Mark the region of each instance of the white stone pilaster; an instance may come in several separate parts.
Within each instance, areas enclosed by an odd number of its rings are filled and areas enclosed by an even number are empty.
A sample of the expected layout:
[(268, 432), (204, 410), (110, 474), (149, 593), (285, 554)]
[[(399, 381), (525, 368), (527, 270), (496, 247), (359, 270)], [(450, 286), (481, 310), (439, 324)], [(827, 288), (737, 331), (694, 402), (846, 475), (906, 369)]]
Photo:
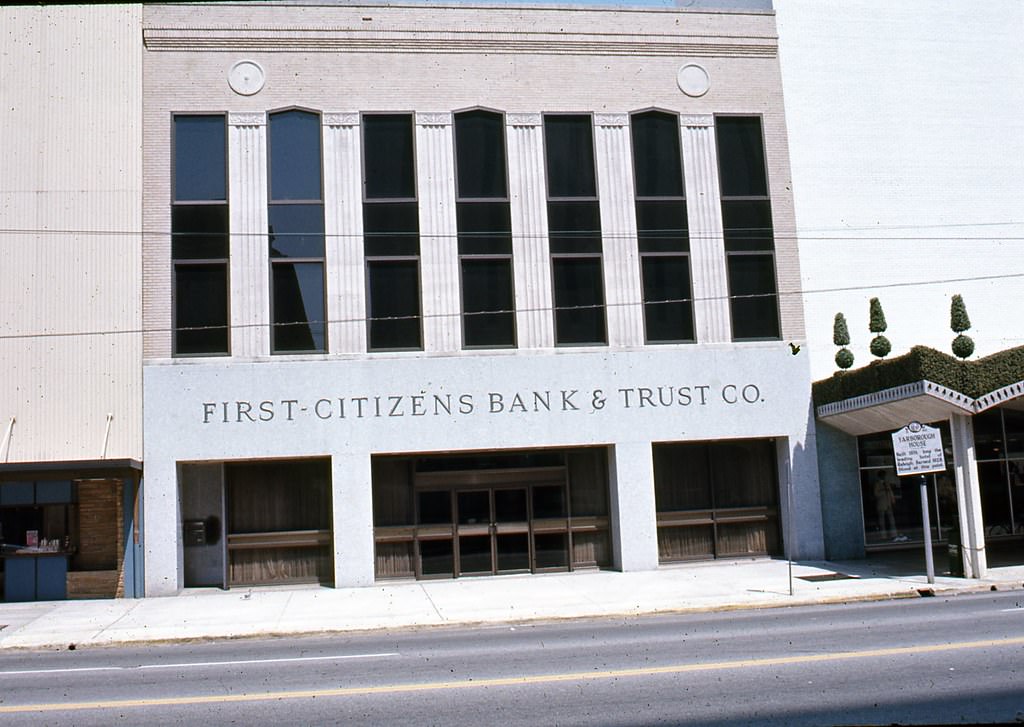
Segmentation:
[(728, 287), (714, 122), (714, 117), (709, 115), (690, 115), (680, 117), (692, 269), (696, 337), (698, 343), (718, 343), (731, 341), (731, 322), (728, 295)]
[(147, 467), (142, 487), (142, 521), (141, 525), (144, 557), (144, 595), (148, 597), (177, 595), (182, 588), (183, 554), (177, 471), (175, 461), (169, 457), (147, 457)]
[(325, 211), (328, 342), (330, 353), (365, 353), (367, 348), (366, 311), (362, 206), (361, 148), (359, 117), (358, 113), (327, 113), (323, 115), (324, 131), (324, 193)]
[(949, 418), (954, 460), (954, 468), (957, 497), (961, 546), (965, 578), (981, 578), (985, 576), (987, 568), (980, 488), (973, 431), (972, 417), (952, 413)]
[(608, 326), (608, 342), (610, 346), (639, 346), (645, 343), (642, 286), (640, 272), (629, 122), (628, 114), (595, 114), (596, 166), (598, 183), (603, 244), (603, 267)]
[(352, 455), (332, 455), (332, 496), (335, 588), (368, 586), (374, 584), (374, 547), (371, 458), (367, 453)]
[(551, 283), (550, 248), (548, 234), (546, 206), (546, 178), (544, 156), (542, 119), (540, 113), (520, 113), (506, 115), (507, 131), (510, 207), (513, 248), (513, 262), (518, 345), (522, 350), (554, 347), (553, 301)]
[(611, 452), (610, 475), (610, 507), (612, 531), (613, 566), (625, 572), (657, 569), (659, 563), (658, 554), (655, 495), (653, 473), (653, 455), (650, 441), (616, 443)]
[(786, 556), (795, 560), (821, 560), (825, 558), (824, 532), (821, 505), (821, 494), (818, 477), (816, 444), (812, 436), (813, 428), (813, 414), (809, 414), (808, 429), (795, 432), (790, 436), (776, 438), (776, 454), (779, 489), (779, 515), (780, 531)]
[(462, 344), (460, 272), (458, 254), (454, 169), (454, 145), (451, 113), (416, 113), (416, 146), (420, 231), (420, 267), (424, 344), (424, 350), (430, 352), (451, 352), (461, 350)]
[(229, 264), (230, 288), (231, 351), (233, 356), (246, 358), (270, 355), (270, 293), (268, 237), (266, 116), (262, 113), (231, 113), (229, 117), (229, 154), (230, 260)]

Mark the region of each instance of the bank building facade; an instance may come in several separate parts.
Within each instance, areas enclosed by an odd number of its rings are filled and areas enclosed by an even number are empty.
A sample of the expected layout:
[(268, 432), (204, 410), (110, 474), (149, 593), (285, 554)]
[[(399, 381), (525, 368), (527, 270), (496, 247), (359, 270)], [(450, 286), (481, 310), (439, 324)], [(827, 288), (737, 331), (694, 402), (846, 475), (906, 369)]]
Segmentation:
[(763, 11), (428, 7), (257, 5), (245, 8), (211, 5), (144, 7), (144, 289), (145, 593), (172, 594), (184, 587), (303, 582), (356, 586), (387, 579), (440, 578), (605, 568), (644, 570), (691, 559), (759, 555), (824, 556), (807, 357), (798, 355), (804, 336), (796, 238), (772, 233), (794, 227), (774, 16)]

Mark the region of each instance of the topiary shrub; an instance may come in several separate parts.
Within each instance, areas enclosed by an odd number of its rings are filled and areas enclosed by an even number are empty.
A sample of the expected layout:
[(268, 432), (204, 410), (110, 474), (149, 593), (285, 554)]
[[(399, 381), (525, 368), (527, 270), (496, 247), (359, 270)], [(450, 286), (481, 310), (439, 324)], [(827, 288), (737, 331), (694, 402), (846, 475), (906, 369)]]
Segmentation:
[(974, 351), (974, 342), (969, 336), (963, 335), (963, 332), (969, 330), (971, 325), (962, 297), (958, 294), (952, 296), (950, 313), (951, 321), (951, 329), (958, 334), (953, 340), (951, 345), (954, 355), (962, 359), (968, 358)]
[(882, 333), (887, 330), (887, 325), (882, 307), (878, 298), (871, 298), (869, 303), (870, 307), (869, 316), (869, 330), (876, 335), (870, 343), (869, 348), (872, 354), (880, 358), (885, 357), (891, 350), (891, 343)]
[(835, 358), (836, 365), (841, 369), (846, 370), (852, 367), (855, 359), (853, 353), (846, 347), (842, 348), (836, 353)]
[(840, 312), (835, 315), (833, 333), (833, 340), (834, 344), (841, 347), (835, 356), (835, 362), (840, 369), (849, 369), (854, 364), (854, 355), (847, 347), (850, 342), (848, 327), (844, 315)]

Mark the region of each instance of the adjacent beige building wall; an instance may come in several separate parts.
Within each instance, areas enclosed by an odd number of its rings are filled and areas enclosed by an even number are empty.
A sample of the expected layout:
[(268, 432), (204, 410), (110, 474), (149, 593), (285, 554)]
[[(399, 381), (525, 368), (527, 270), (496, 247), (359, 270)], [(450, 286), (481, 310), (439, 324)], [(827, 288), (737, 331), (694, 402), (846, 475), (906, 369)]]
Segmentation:
[(0, 7), (0, 329), (0, 462), (60, 461), (106, 458), (142, 458), (141, 319), (142, 88), (141, 5)]
[[(173, 113), (261, 114), (295, 105), (323, 112), (327, 150), (337, 143), (331, 120), (369, 111), (413, 112), (420, 117), (482, 106), (506, 113), (514, 235), (523, 235), (515, 226), (531, 220), (532, 199), (517, 199), (519, 178), (543, 190), (543, 167), (516, 168), (525, 160), (537, 162), (536, 148), (524, 157), (523, 132), (516, 121), (549, 112), (590, 113), (606, 120), (653, 107), (684, 115), (742, 114), (763, 116), (776, 237), (776, 261), (783, 340), (802, 341), (804, 328), (786, 133), (774, 18), (771, 12), (710, 12), (642, 9), (365, 5), (250, 5), (147, 5), (144, 10), (146, 230), (144, 302), (146, 361), (168, 360), (171, 355), (170, 173), (171, 121)], [(641, 343), (638, 275), (607, 267), (636, 266), (636, 255), (605, 244), (606, 301), (638, 308), (632, 316), (609, 315), (609, 347), (630, 347)], [(612, 143), (595, 128), (602, 215), (631, 230), (631, 195), (612, 193), (632, 185), (628, 143)], [(524, 256), (516, 249), (517, 303), (543, 304), (549, 297), (521, 286), (550, 280), (548, 256)], [(266, 71), (265, 87), (251, 96), (238, 95), (228, 86), (228, 70), (241, 59), (255, 61)], [(520, 354), (551, 344), (548, 315), (519, 315)], [(684, 95), (677, 84), (677, 71), (687, 63), (699, 63), (710, 74), (711, 88), (700, 98)], [(359, 354), (365, 334), (349, 330), (342, 341), (335, 321), (327, 355)], [(460, 353), (459, 336), (428, 332), (424, 355)], [(233, 284), (232, 312), (250, 309), (266, 291), (242, 291)], [(435, 302), (455, 309), (430, 310), (458, 331), (458, 301), (448, 296)], [(341, 292), (328, 289), (329, 313), (348, 319), (360, 306), (339, 304)], [(267, 312), (253, 310), (248, 322), (232, 320), (237, 325), (266, 323)], [(239, 358), (266, 355), (254, 348), (234, 348)], [(432, 229), (432, 234), (454, 235), (453, 215), (440, 216), (453, 230)], [(423, 278), (422, 291), (439, 290), (444, 281)], [(699, 307), (700, 311), (729, 305), (721, 299)], [(263, 183), (231, 176), (230, 185)], [(341, 277), (331, 267), (329, 284), (337, 285)], [(425, 252), (420, 275), (431, 275)], [(720, 334), (700, 342), (729, 343)], [(428, 200), (421, 168), (420, 199)], [(254, 193), (231, 189), (232, 200)], [(417, 155), (429, 153), (421, 137)], [(329, 211), (328, 219), (337, 225), (341, 218)], [(328, 193), (342, 189), (331, 181)], [(340, 198), (325, 203), (344, 206)]]

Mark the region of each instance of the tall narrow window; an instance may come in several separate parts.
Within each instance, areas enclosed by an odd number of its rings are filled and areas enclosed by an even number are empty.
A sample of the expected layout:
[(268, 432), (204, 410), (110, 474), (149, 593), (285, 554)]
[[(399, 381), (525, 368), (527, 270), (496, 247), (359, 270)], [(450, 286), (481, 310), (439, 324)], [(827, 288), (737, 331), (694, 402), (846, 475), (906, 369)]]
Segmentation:
[(226, 171), (226, 128), (224, 115), (179, 115), (174, 117), (174, 163), (171, 252), (173, 263), (173, 354), (178, 355), (226, 355), (229, 351), (228, 302), (228, 213)]
[(590, 117), (585, 115), (546, 115), (544, 119), (545, 146), (548, 192), (548, 216), (555, 314), (555, 339), (557, 344), (604, 344), (607, 340), (602, 265), (602, 245), (599, 204), (597, 198), (592, 127)]
[(409, 114), (377, 114), (363, 116), (364, 201), (363, 210), (368, 299), (368, 346), (370, 350), (418, 349), (422, 347), (419, 274), (419, 233), (418, 206), (415, 190), (413, 120)]
[(324, 207), (322, 197), (321, 158), (321, 124), (319, 114), (300, 110), (290, 110), (269, 115), (270, 190), (268, 211), (269, 227), (269, 248), (272, 282), (272, 349), (273, 353), (320, 352), (326, 350)]
[(689, 241), (678, 123), (677, 117), (667, 113), (653, 111), (632, 115), (631, 129), (636, 195), (636, 210), (638, 239), (643, 289), (645, 330), (647, 342), (677, 342), (694, 340), (692, 293), (689, 257)]
[(516, 345), (512, 261), (512, 245), (507, 187), (504, 123), (501, 114), (479, 110), (456, 114), (454, 123), (456, 155), (458, 243), (461, 275), (463, 318), (463, 339), (465, 347), (512, 347)]
[(717, 117), (716, 132), (719, 162), (724, 233), (733, 335), (734, 340), (778, 339), (780, 335), (779, 318), (774, 259), (774, 240), (770, 200), (768, 188), (761, 121), (759, 117)]

